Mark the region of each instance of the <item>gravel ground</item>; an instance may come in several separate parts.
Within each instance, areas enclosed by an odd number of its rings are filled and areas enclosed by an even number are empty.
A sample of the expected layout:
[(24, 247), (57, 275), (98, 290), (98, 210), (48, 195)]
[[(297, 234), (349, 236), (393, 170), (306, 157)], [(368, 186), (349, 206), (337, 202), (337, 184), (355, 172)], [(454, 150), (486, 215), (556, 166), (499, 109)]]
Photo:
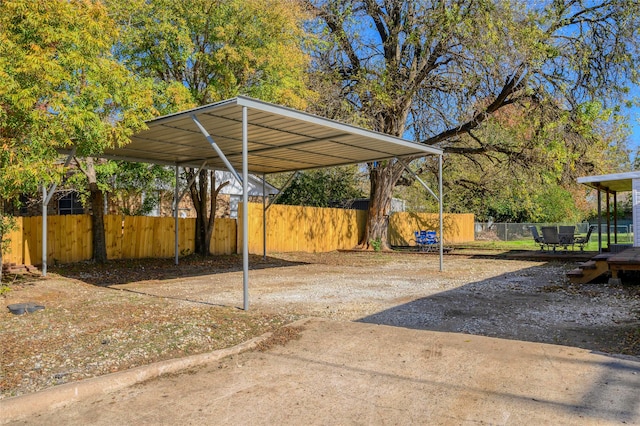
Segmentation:
[(335, 253), (316, 254), (280, 254), (266, 260), (252, 256), (250, 279), (250, 311), (242, 312), (242, 278), (239, 256), (227, 256), (208, 259), (188, 258), (178, 268), (169, 261), (148, 260), (112, 262), (104, 266), (87, 263), (58, 267), (48, 279), (24, 278), (13, 283), (10, 291), (2, 295), (3, 303), (36, 302), (47, 309), (16, 317), (6, 310), (0, 313), (1, 397), (24, 394), (59, 384), (162, 360), (231, 346), (301, 317), (316, 316), (337, 319), (567, 345), (614, 354), (640, 356), (640, 285), (610, 286), (605, 283), (571, 286), (564, 275), (576, 265), (570, 263), (511, 260), (472, 256), (446, 256), (444, 272), (438, 270), (438, 258), (427, 254)]

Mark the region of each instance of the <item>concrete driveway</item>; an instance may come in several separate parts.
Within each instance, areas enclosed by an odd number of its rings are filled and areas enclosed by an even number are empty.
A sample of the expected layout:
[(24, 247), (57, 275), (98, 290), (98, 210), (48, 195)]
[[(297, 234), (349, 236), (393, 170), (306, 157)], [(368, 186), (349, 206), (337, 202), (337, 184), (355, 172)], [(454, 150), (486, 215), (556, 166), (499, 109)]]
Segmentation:
[(634, 358), (624, 359), (611, 357), (576, 348), (493, 338), (324, 319), (309, 319), (295, 324), (297, 331), (290, 340), (261, 351), (254, 349), (220, 359), (200, 357), (198, 361), (173, 360), (176, 372), (129, 386), (131, 380), (140, 381), (173, 369), (150, 366), (98, 378), (86, 383), (73, 383), (22, 397), (0, 401), (0, 412), (8, 423), (53, 425), (82, 424), (112, 425), (117, 424), (232, 424), (236, 425), (285, 424), (426, 424), (435, 425), (486, 424), (576, 424), (640, 424), (640, 362)]

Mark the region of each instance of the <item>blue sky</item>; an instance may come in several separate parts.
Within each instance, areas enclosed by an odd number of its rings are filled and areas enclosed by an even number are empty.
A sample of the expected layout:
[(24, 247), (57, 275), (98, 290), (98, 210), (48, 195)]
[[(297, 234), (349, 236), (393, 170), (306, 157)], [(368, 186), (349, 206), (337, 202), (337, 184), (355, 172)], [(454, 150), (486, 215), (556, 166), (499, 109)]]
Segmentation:
[(632, 133), (629, 139), (629, 146), (633, 152), (640, 146), (640, 108), (637, 107), (630, 110), (629, 117), (630, 118), (629, 123), (631, 127)]
[[(632, 155), (632, 161), (636, 151), (640, 148), (640, 105), (638, 105), (625, 111), (623, 110), (629, 118), (629, 123), (631, 130), (631, 134), (628, 138), (628, 146), (631, 151)], [(631, 99), (640, 100), (640, 86), (635, 86), (631, 85), (631, 89), (629, 96)]]

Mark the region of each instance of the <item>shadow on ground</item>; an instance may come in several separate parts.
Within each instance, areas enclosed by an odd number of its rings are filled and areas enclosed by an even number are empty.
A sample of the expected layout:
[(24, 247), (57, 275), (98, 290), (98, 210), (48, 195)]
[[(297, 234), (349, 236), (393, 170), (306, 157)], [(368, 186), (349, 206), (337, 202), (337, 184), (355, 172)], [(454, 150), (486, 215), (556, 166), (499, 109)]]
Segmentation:
[(592, 284), (571, 285), (563, 275), (564, 268), (543, 268), (533, 267), (475, 282), (400, 305), (360, 319), (363, 322), (426, 330), (461, 333), (516, 340), (572, 346), (600, 352), (640, 356), (640, 285), (608, 285), (606, 281)]
[[(184, 277), (195, 277), (223, 273), (243, 271), (242, 255), (219, 255), (207, 257), (192, 255), (180, 259), (179, 265), (175, 265), (174, 259), (137, 259), (111, 260), (103, 264), (96, 263), (91, 261), (53, 266), (49, 268), (49, 272), (68, 278), (77, 279), (90, 284), (103, 287), (134, 282), (152, 280), (167, 280)], [(249, 268), (253, 270), (301, 265), (306, 263), (289, 261), (273, 257), (262, 258), (264, 256), (250, 255), (249, 260)]]

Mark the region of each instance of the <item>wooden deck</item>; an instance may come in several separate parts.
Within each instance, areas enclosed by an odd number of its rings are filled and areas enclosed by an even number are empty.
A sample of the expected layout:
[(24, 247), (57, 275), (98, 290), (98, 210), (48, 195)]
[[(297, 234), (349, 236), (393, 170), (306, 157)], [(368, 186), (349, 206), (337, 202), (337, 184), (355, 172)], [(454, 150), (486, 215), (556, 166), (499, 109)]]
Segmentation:
[[(640, 271), (640, 247), (630, 247), (617, 253), (602, 253), (595, 256), (589, 261), (581, 264), (579, 268), (569, 272), (567, 275), (572, 283), (587, 283), (609, 272), (611, 276), (609, 280), (609, 284), (621, 284), (622, 282), (619, 273), (622, 271)], [(637, 282), (628, 282), (625, 279), (625, 284), (631, 284)]]
[(632, 247), (618, 253), (616, 253), (608, 257), (607, 261), (611, 275), (611, 279), (618, 283), (620, 282), (619, 273), (621, 271), (640, 271), (640, 247)]

